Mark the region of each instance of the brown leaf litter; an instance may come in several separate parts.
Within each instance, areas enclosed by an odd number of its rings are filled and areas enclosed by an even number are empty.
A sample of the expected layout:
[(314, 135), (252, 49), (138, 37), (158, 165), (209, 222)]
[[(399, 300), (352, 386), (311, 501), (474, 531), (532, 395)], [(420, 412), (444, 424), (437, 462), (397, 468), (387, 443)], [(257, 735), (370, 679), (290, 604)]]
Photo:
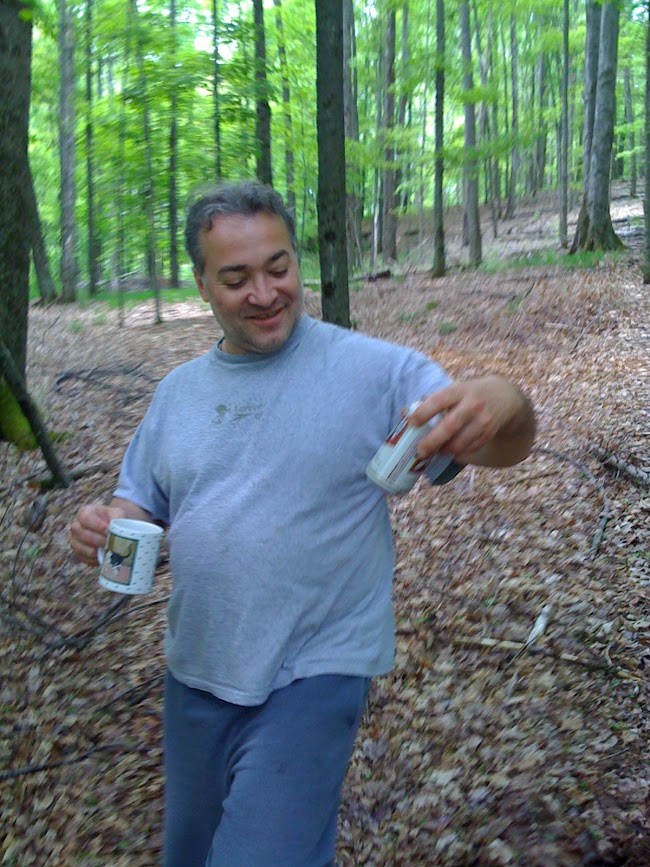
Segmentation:
[[(517, 468), (497, 471), (469, 468), (443, 490), (421, 486), (392, 504), (397, 556), (395, 591), (398, 649), (395, 671), (375, 681), (344, 790), (338, 856), (341, 867), (368, 865), (650, 865), (648, 669), (650, 665), (650, 491), (642, 482), (603, 464), (599, 449), (647, 472), (650, 425), (648, 390), (650, 359), (649, 292), (641, 283), (639, 259), (634, 254), (589, 270), (569, 271), (556, 266), (511, 270), (496, 275), (462, 272), (434, 281), (420, 271), (362, 286), (352, 293), (353, 316), (359, 330), (416, 347), (439, 360), (457, 377), (496, 371), (519, 381), (533, 397), (540, 418), (537, 451)], [(159, 861), (161, 817), (161, 703), (162, 641), (169, 576), (163, 564), (153, 596), (118, 607), (96, 583), (96, 576), (67, 553), (67, 527), (79, 503), (110, 495), (122, 452), (160, 376), (211, 346), (218, 331), (204, 308), (189, 303), (165, 308), (163, 326), (153, 326), (150, 306), (131, 310), (120, 330), (115, 313), (57, 307), (31, 311), (29, 384), (52, 429), (71, 434), (57, 446), (65, 466), (104, 465), (65, 491), (50, 491), (37, 511), (40, 529), (24, 518), (39, 495), (34, 481), (48, 473), (39, 455), (2, 447), (2, 515), (0, 792), (3, 865), (151, 867)], [(545, 606), (551, 606), (545, 628), (534, 643), (518, 653)], [(318, 297), (309, 292), (309, 310), (318, 313)]]

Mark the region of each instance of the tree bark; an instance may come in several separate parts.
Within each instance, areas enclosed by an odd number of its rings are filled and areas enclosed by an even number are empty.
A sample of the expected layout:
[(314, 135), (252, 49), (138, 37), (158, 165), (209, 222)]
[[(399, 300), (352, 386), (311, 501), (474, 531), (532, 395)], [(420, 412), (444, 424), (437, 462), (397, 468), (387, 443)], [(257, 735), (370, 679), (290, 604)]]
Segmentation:
[(444, 0), (436, 0), (436, 62), (435, 85), (435, 148), (434, 171), (434, 200), (433, 215), (434, 249), (432, 276), (441, 278), (446, 272), (443, 197), (443, 187), (444, 165), (443, 156), (444, 134), (445, 48), (445, 33)]
[(69, 0), (58, 0), (59, 22), (59, 62), (60, 72), (59, 95), (59, 126), (61, 193), (61, 297), (64, 302), (75, 302), (77, 295), (77, 284), (78, 272), (76, 255), (77, 233), (75, 209), (76, 201), (75, 164), (76, 160), (74, 92), (75, 85), (74, 38), (73, 16), (68, 5)]
[(650, 0), (648, 0), (648, 8), (646, 26), (645, 57), (645, 115), (644, 124), (645, 152), (644, 164), (645, 168), (645, 191), (643, 195), (644, 213), (643, 222), (644, 234), (643, 257), (643, 280), (645, 284), (650, 283)]
[(222, 178), (221, 131), (220, 90), (220, 75), (219, 36), (219, 15), (218, 0), (212, 0), (213, 55), (213, 115), (214, 143), (214, 154), (215, 176), (218, 181)]
[(395, 167), (395, 150), (392, 140), (395, 121), (395, 99), (394, 95), (395, 69), (396, 13), (392, 7), (388, 12), (386, 20), (384, 62), (385, 78), (384, 105), (384, 125), (385, 143), (384, 154), (385, 166), (383, 174), (383, 205), (382, 250), (383, 257), (386, 262), (394, 261), (397, 256), (397, 223), (395, 213), (396, 202), (395, 197), (396, 178)]
[(69, 479), (59, 460), (38, 410), (27, 391), (24, 379), (19, 370), (4, 340), (0, 337), (0, 372), (8, 385), (32, 431), (45, 460), (58, 486), (63, 487), (68, 487), (70, 483)]
[(93, 71), (92, 67), (93, 55), (92, 47), (93, 39), (92, 17), (93, 13), (93, 0), (86, 0), (85, 35), (86, 126), (85, 133), (86, 157), (87, 205), (87, 242), (88, 288), (89, 294), (92, 298), (97, 294), (101, 277), (100, 269), (101, 246), (96, 229), (95, 192), (94, 147), (93, 108), (93, 94), (92, 85)]
[[(464, 173), (464, 217), (469, 248), (469, 264), (475, 266), (482, 262), (482, 248), (479, 209), (478, 186), (478, 163), (476, 153), (476, 134), (475, 105), (470, 96), (465, 101)], [(469, 4), (468, 0), (463, 0), (460, 4), (461, 45), (463, 64), (463, 89), (467, 95), (473, 88)]]
[(29, 214), (31, 249), (32, 247), (32, 257), (41, 301), (46, 304), (53, 302), (56, 298), (57, 294), (50, 268), (36, 199), (33, 184), (33, 179), (30, 170), (29, 175), (29, 185), (26, 191), (27, 195), (27, 210)]
[(587, 238), (582, 246), (583, 250), (611, 250), (624, 246), (613, 230), (610, 211), (610, 178), (615, 119), (615, 97), (619, 20), (620, 12), (617, 0), (603, 2), (599, 49), (598, 74), (587, 201), (588, 225)]
[(519, 97), (518, 80), (518, 49), (516, 21), (513, 13), (510, 20), (510, 44), (512, 91), (512, 113), (511, 128), (512, 138), (511, 165), (508, 194), (508, 198), (505, 216), (506, 219), (512, 219), (515, 213), (517, 180), (518, 176), (519, 160), (518, 142), (517, 144), (519, 115), (518, 108)]
[(342, 3), (321, 3), (315, 0), (317, 51), (317, 124), (318, 146), (318, 217), (323, 319), (346, 327), (350, 326), (345, 210), (341, 205), (345, 200), (345, 154), (343, 56), (343, 24)]
[(131, 0), (133, 21), (135, 26), (137, 52), (138, 88), (141, 102), (143, 139), (145, 162), (145, 172), (143, 194), (144, 204), (147, 226), (147, 240), (146, 249), (147, 267), (149, 283), (154, 295), (154, 324), (160, 324), (162, 320), (160, 289), (157, 270), (156, 229), (156, 216), (154, 185), (153, 152), (148, 89), (144, 68), (144, 44), (142, 24), (138, 17), (137, 0)]
[(179, 264), (177, 231), (178, 227), (178, 207), (177, 174), (178, 153), (177, 130), (178, 96), (175, 79), (177, 47), (177, 19), (176, 0), (170, 0), (171, 60), (170, 128), (169, 133), (169, 192), (168, 217), (170, 276), (170, 288), (176, 288), (179, 284)]
[(278, 51), (278, 55), (282, 85), (282, 102), (285, 144), (285, 166), (286, 200), (289, 211), (295, 216), (296, 207), (292, 117), (290, 87), (282, 13), (281, 0), (273, 0), (276, 11), (276, 27)]
[(24, 380), (26, 363), (29, 288), (30, 246), (31, 235), (28, 203), (31, 184), (28, 160), (29, 105), (30, 101), (32, 28), (30, 19), (23, 18), (20, 14), (30, 8), (26, 3), (1, 3), (0, 8), (0, 164), (2, 168), (0, 172), (0, 336), (5, 342), (20, 374)]
[(559, 221), (559, 238), (562, 248), (568, 247), (568, 186), (569, 120), (569, 103), (568, 99), (569, 87), (569, 27), (570, 23), (569, 6), (569, 0), (563, 0), (563, 45), (562, 56), (563, 60), (561, 102), (562, 106), (561, 123), (561, 135), (559, 157), (560, 210)]
[(357, 159), (353, 160), (348, 158), (348, 142), (358, 145), (359, 138), (358, 91), (358, 78), (356, 68), (356, 36), (353, 0), (343, 0), (344, 104), (344, 115), (346, 146), (346, 232), (349, 270), (360, 266), (364, 257), (361, 244), (363, 207), (363, 182)]
[(268, 98), (266, 67), (266, 53), (263, 0), (254, 0), (255, 42), (255, 67), (256, 101), (257, 176), (259, 180), (267, 184), (272, 184), (271, 140), (271, 113)]
[(584, 98), (583, 149), (583, 195), (575, 233), (570, 252), (575, 253), (583, 244), (587, 234), (588, 225), (587, 195), (589, 184), (589, 179), (598, 76), (598, 59), (601, 23), (601, 6), (599, 0), (586, 0), (586, 27), (584, 73)]
[(635, 118), (634, 115), (634, 104), (632, 96), (632, 74), (630, 66), (626, 65), (624, 72), (625, 112), (625, 122), (628, 127), (627, 140), (627, 146), (630, 153), (630, 196), (636, 197), (637, 193), (637, 158), (635, 150), (636, 145), (634, 127)]

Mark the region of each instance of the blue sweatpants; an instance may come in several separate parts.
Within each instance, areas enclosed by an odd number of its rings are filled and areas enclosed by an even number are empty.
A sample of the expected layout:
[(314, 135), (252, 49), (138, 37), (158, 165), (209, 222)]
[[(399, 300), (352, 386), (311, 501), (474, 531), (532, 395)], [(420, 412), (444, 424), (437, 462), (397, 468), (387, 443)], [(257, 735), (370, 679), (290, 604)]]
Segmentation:
[(164, 741), (166, 783), (164, 867), (323, 867), (334, 864), (337, 817), (341, 788), (368, 692), (369, 678), (327, 674), (300, 680), (272, 693), (265, 703), (251, 708), (230, 704), (206, 692), (182, 685), (168, 673), (165, 694)]

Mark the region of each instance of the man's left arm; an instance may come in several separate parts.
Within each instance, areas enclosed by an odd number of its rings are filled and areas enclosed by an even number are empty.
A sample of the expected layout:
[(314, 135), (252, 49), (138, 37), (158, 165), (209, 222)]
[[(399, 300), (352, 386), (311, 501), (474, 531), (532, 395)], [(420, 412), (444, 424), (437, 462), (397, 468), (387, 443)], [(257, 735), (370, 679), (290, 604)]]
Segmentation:
[(535, 433), (535, 415), (530, 401), (519, 388), (501, 376), (491, 375), (486, 377), (456, 382), (427, 397), (410, 417), (411, 424), (422, 425), (438, 414), (441, 419), (418, 445), (418, 457), (424, 458), (436, 453), (451, 457), (456, 463), (496, 467), (511, 466), (525, 459), (532, 449)]

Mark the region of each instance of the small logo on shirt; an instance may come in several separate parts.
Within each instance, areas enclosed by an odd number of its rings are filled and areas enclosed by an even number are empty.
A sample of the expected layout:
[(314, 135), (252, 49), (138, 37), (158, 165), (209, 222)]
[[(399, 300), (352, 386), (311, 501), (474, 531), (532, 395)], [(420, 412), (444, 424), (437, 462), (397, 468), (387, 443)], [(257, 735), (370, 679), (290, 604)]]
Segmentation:
[(235, 423), (251, 419), (258, 421), (262, 420), (263, 410), (263, 406), (256, 404), (246, 404), (231, 406), (224, 404), (218, 404), (215, 409), (216, 415), (214, 422), (219, 425), (228, 422)]

